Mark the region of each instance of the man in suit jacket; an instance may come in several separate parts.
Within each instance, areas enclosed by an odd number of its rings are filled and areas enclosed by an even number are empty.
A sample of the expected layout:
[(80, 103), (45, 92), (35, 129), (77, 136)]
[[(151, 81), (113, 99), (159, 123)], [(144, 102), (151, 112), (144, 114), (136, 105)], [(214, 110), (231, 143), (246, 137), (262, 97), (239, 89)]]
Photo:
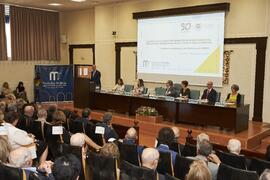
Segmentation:
[(100, 70), (99, 72), (96, 68), (96, 65), (93, 65), (92, 68), (91, 77), (90, 81), (93, 81), (96, 85), (97, 87), (101, 88), (101, 80), (100, 82), (101, 75)]
[(173, 81), (169, 80), (168, 80), (166, 84), (166, 91), (165, 95), (167, 96), (176, 97), (174, 98), (178, 97), (178, 95), (177, 91), (174, 87), (173, 85)]
[(207, 89), (205, 89), (201, 98), (202, 99), (206, 99), (209, 101), (207, 102), (214, 103), (215, 103), (217, 98), (217, 93), (213, 88), (213, 83), (212, 81), (208, 81), (207, 84)]

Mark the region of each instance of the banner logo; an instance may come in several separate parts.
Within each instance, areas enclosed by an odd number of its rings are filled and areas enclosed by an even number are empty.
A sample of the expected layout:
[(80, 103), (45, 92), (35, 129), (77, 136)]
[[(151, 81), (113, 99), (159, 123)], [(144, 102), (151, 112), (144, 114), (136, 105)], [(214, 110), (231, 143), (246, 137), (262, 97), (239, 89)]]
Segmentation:
[(52, 81), (56, 81), (60, 79), (60, 73), (55, 71), (53, 71), (49, 73), (49, 80)]

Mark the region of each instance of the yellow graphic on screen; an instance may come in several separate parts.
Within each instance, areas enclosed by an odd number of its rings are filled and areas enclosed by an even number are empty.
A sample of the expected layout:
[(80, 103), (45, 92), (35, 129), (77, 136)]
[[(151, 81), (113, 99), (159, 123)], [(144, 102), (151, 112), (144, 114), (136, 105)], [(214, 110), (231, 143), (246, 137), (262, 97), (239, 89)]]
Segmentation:
[(211, 53), (195, 71), (197, 73), (210, 73), (214, 74), (219, 73), (220, 63), (220, 48), (219, 46), (216, 50)]

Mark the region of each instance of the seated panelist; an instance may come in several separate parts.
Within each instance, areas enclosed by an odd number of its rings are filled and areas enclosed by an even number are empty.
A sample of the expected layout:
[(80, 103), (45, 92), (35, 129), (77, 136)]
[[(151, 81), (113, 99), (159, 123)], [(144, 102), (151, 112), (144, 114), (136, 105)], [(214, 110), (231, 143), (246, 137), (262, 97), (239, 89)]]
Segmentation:
[(233, 103), (237, 105), (240, 105), (241, 101), (241, 96), (238, 92), (239, 90), (239, 86), (235, 84), (234, 83), (231, 87), (231, 93), (229, 93), (226, 99), (226, 102), (231, 103)]
[(118, 79), (118, 82), (117, 83), (112, 90), (115, 91), (124, 91), (125, 85), (124, 87), (124, 83), (122, 78)]
[(166, 84), (166, 91), (165, 95), (168, 96), (174, 97), (178, 97), (178, 95), (177, 91), (173, 86), (173, 81), (169, 80), (168, 80)]
[(182, 89), (181, 87), (180, 92), (180, 97), (189, 98), (190, 98), (190, 89), (188, 87), (188, 81), (185, 80), (181, 82)]
[(207, 84), (207, 89), (205, 89), (201, 98), (203, 100), (208, 100), (208, 102), (213, 103), (215, 103), (217, 98), (217, 93), (215, 89), (213, 89), (213, 83), (212, 81), (208, 81)]
[(134, 94), (139, 95), (143, 94), (144, 88), (144, 83), (143, 79), (138, 79), (137, 84), (137, 85), (134, 90)]

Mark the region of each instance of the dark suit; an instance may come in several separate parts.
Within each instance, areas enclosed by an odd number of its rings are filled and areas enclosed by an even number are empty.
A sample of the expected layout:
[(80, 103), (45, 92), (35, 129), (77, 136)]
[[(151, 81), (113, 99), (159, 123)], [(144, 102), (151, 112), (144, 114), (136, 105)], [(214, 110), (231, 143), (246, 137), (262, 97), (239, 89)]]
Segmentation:
[(179, 95), (177, 91), (174, 87), (170, 87), (166, 89), (166, 91), (165, 95), (168, 96), (174, 97), (178, 97)]
[(182, 94), (182, 96), (187, 96), (187, 98), (190, 98), (190, 90), (188, 87), (184, 93), (184, 91), (182, 87), (180, 90), (180, 94)]
[(91, 72), (91, 77), (90, 81), (93, 81), (96, 85), (97, 86), (101, 87), (101, 80), (100, 82), (101, 75), (100, 71), (96, 70)]
[(202, 99), (209, 99), (207, 100), (211, 103), (215, 103), (217, 98), (217, 93), (214, 89), (210, 89), (212, 90), (208, 93), (208, 89), (205, 89), (201, 98)]

